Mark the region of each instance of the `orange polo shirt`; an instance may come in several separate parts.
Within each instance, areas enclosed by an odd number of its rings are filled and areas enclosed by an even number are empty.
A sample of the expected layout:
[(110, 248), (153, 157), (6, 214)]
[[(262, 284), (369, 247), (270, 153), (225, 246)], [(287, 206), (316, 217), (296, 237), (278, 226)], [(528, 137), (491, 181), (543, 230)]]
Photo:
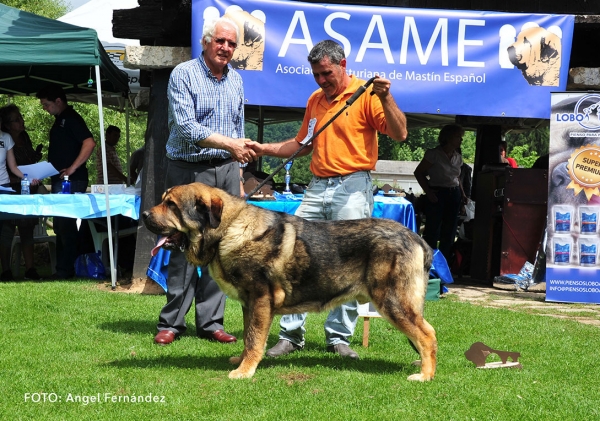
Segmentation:
[[(313, 154), (310, 166), (311, 173), (319, 177), (344, 176), (354, 172), (374, 170), (378, 157), (378, 147), (377, 132), (387, 133), (387, 127), (381, 102), (376, 95), (370, 95), (371, 87), (340, 115), (320, 134), (313, 141)], [(313, 135), (341, 109), (346, 105), (346, 101), (366, 82), (351, 75), (351, 82), (344, 92), (329, 104), (322, 89), (317, 90), (309, 97), (302, 125), (295, 139), (299, 143)], [(314, 130), (309, 134), (309, 125), (314, 118)]]

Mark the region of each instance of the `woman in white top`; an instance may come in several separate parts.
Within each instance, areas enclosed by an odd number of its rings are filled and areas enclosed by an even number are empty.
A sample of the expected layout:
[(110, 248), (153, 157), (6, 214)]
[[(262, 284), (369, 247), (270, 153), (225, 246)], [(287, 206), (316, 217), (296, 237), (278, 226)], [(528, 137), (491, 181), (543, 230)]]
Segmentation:
[(460, 182), (461, 167), (463, 163), (462, 157), (459, 151), (464, 133), (464, 129), (458, 125), (446, 125), (440, 131), (438, 138), (439, 146), (433, 149), (427, 150), (422, 160), (414, 171), (415, 178), (425, 193), (427, 198), (424, 211), (425, 215), (425, 227), (423, 235), (424, 240), (434, 249), (439, 249), (449, 263), (451, 256), (451, 248), (454, 243), (457, 230), (458, 217), (462, 201), (467, 201)]
[[(15, 144), (10, 134), (0, 130), (0, 185), (3, 187), (10, 188), (10, 178), (7, 170), (7, 166), (13, 174), (22, 179), (24, 176), (17, 166), (13, 148)], [(2, 273), (0, 276), (0, 281), (12, 280), (12, 275), (10, 271), (10, 267), (3, 267)], [(35, 179), (31, 179), (31, 185), (35, 185), (39, 184), (39, 180)], [(0, 194), (9, 193), (11, 191), (0, 191)], [(0, 232), (2, 227), (2, 220), (0, 220)], [(3, 251), (5, 250), (0, 250), (0, 255)]]

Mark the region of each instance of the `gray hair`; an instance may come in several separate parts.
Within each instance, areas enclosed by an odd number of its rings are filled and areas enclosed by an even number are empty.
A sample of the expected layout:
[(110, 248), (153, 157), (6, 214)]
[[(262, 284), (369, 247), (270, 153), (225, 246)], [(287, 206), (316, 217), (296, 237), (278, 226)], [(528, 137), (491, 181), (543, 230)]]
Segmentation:
[(345, 58), (345, 54), (343, 49), (341, 45), (336, 42), (332, 40), (323, 40), (315, 45), (311, 50), (307, 58), (310, 64), (317, 64), (326, 57), (328, 57), (331, 63), (338, 65), (340, 64), (341, 60)]
[(216, 19), (207, 20), (204, 24), (202, 38), (202, 40), (206, 40), (207, 43), (211, 42), (216, 28), (217, 24), (223, 24), (225, 23), (231, 25), (235, 30), (236, 34), (236, 38), (235, 42), (239, 44), (240, 32), (239, 28), (236, 22), (231, 19), (227, 17), (220, 17)]

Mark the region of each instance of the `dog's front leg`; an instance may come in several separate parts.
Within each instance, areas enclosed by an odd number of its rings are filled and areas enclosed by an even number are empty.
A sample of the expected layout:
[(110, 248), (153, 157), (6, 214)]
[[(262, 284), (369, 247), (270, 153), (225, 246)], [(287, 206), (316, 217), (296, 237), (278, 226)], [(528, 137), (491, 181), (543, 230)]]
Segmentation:
[(245, 378), (249, 378), (253, 376), (259, 363), (262, 359), (269, 331), (273, 318), (272, 298), (268, 293), (256, 298), (247, 300), (247, 307), (244, 307), (244, 350), (241, 357), (241, 362), (238, 368), (229, 373), (229, 378), (234, 379)]

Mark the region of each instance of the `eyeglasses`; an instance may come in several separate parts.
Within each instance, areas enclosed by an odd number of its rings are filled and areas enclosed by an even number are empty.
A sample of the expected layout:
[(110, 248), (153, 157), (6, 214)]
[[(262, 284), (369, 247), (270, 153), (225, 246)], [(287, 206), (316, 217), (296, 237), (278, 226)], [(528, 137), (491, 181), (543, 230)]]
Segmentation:
[(223, 46), (227, 43), (230, 48), (235, 49), (237, 48), (237, 43), (226, 39), (224, 38), (215, 38), (213, 39), (215, 43), (221, 46)]

